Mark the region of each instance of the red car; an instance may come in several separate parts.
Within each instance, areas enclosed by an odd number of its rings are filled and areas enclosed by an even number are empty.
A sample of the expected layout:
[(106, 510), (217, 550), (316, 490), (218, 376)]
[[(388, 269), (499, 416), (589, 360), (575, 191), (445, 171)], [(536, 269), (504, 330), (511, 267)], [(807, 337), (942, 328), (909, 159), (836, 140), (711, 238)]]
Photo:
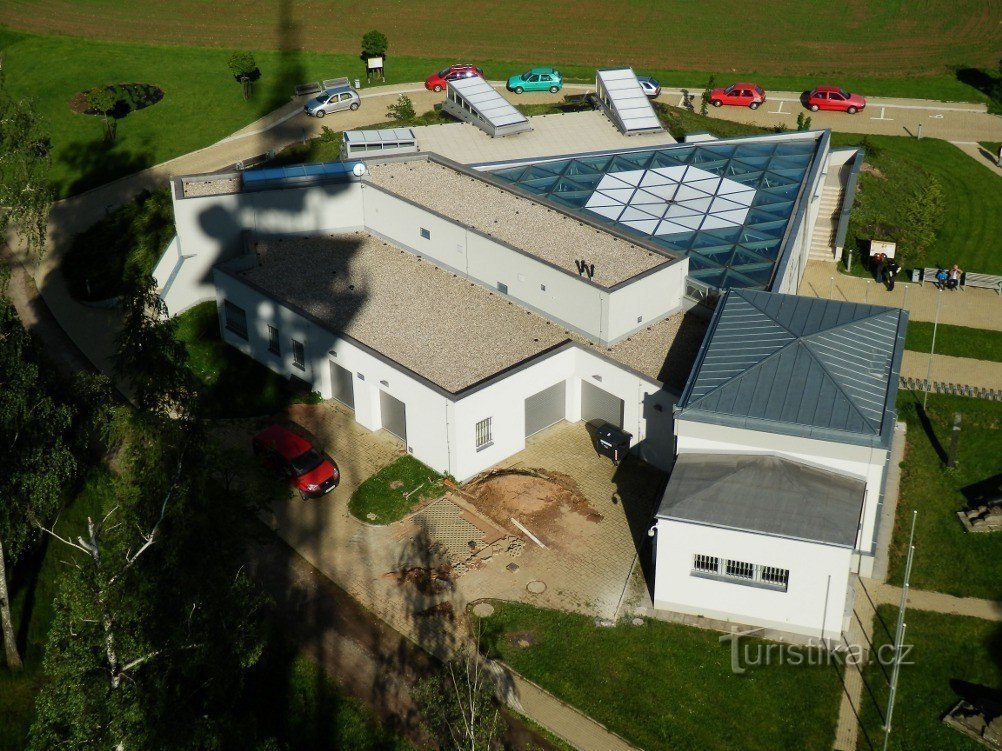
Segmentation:
[(252, 440), (253, 451), (263, 465), (279, 472), (284, 475), (303, 497), (319, 497), (333, 490), (338, 486), (340, 478), (339, 470), (335, 463), (316, 450), (310, 442), (288, 429), (280, 425), (273, 425), (258, 433)]
[(735, 83), (728, 87), (711, 90), (710, 101), (713, 106), (718, 107), (723, 105), (746, 106), (754, 110), (766, 101), (766, 92), (758, 85), (751, 83)]
[(828, 86), (820, 86), (815, 88), (807, 95), (806, 104), (807, 108), (814, 112), (821, 110), (843, 111), (853, 115), (866, 107), (866, 99), (858, 94), (852, 94), (841, 88)]
[(446, 89), (448, 82), (466, 78), (479, 77), (483, 78), (484, 74), (482, 69), (476, 66), (468, 64), (456, 64), (431, 75), (427, 78), (425, 84), (426, 89), (431, 91), (440, 92)]

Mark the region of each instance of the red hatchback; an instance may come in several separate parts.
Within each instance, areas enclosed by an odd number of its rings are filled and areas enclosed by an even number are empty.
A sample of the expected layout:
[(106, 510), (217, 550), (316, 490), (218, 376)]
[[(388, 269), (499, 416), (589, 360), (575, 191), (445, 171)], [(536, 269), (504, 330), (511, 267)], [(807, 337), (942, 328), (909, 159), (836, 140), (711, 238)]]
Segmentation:
[(456, 64), (431, 75), (426, 79), (425, 88), (431, 91), (440, 92), (446, 89), (448, 82), (467, 78), (478, 77), (484, 78), (484, 74), (482, 69), (476, 66), (468, 64)]
[(751, 83), (735, 83), (728, 87), (711, 90), (710, 101), (713, 106), (718, 107), (723, 105), (746, 106), (752, 109), (756, 109), (766, 101), (766, 92), (758, 85)]
[(866, 107), (866, 99), (858, 94), (852, 94), (841, 88), (828, 86), (820, 86), (815, 88), (807, 95), (806, 104), (807, 108), (814, 112), (820, 110), (843, 111), (853, 115)]
[(284, 475), (303, 497), (319, 497), (335, 489), (339, 485), (340, 475), (337, 465), (315, 449), (310, 442), (288, 429), (280, 425), (272, 425), (253, 437), (252, 446), (255, 454), (263, 465), (279, 472)]

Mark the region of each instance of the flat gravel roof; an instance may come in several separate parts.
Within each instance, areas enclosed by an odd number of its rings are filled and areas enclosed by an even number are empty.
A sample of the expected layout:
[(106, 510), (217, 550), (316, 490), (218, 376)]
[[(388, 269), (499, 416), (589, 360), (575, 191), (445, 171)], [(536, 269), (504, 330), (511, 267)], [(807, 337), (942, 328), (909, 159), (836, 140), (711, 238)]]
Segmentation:
[(527, 311), (504, 297), (360, 231), (333, 235), (260, 239), (252, 243), (259, 260), (258, 267), (235, 273), (276, 298), (304, 310), (333, 331), (346, 334), (453, 393), (470, 386), (569, 339), (563, 328)]
[(426, 159), (367, 164), (369, 182), (556, 266), (576, 276), (576, 262), (583, 259), (596, 268), (592, 281), (608, 288), (653, 268), (675, 260), (622, 239), (481, 179)]

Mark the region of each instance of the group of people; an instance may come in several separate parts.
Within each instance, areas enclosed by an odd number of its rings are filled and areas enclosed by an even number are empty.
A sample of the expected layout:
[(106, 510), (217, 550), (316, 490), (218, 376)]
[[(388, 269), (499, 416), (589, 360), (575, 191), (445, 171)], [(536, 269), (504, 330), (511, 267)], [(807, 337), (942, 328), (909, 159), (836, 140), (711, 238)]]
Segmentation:
[(935, 276), (935, 285), (937, 289), (945, 289), (954, 290), (958, 288), (963, 272), (955, 263), (949, 271), (942, 268), (938, 269)]
[(884, 283), (889, 291), (894, 291), (895, 279), (900, 270), (900, 266), (894, 259), (881, 252), (872, 256), (872, 262), (875, 279), (879, 283)]

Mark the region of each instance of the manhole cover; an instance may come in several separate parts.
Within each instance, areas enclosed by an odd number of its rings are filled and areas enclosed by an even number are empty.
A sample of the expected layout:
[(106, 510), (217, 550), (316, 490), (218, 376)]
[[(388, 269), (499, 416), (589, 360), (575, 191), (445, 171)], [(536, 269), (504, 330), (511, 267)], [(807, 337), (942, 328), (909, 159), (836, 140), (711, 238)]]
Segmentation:
[(637, 626), (641, 626), (645, 625), (645, 623), (644, 619), (639, 617), (636, 617), (631, 620), (632, 625)]
[(473, 614), (479, 618), (485, 618), (494, 614), (495, 610), (491, 604), (486, 602), (479, 602), (474, 605), (472, 610)]
[(516, 572), (519, 568), (518, 564), (514, 563), (510, 563), (506, 566), (506, 570), (510, 572)]
[(533, 594), (541, 594), (546, 590), (546, 586), (544, 582), (536, 580), (529, 582), (526, 586), (527, 591)]

